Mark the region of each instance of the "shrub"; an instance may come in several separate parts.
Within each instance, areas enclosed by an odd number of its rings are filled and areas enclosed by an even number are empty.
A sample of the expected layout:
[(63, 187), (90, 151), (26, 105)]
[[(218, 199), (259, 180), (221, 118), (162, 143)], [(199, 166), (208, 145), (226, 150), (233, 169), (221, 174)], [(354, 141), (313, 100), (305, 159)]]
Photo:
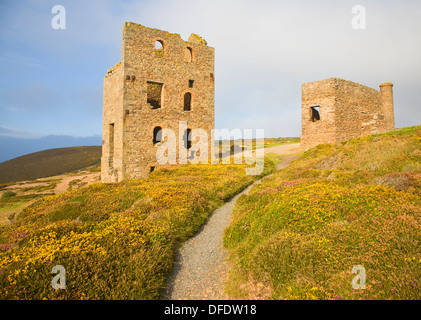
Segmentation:
[(11, 191), (5, 191), (2, 195), (2, 199), (6, 199), (16, 196), (16, 193)]
[[(147, 178), (112, 184), (93, 184), (88, 187), (53, 196), (45, 197), (22, 211), (13, 225), (0, 229), (0, 288), (0, 299), (158, 299), (173, 265), (177, 246), (197, 231), (214, 209), (260, 177), (245, 175), (246, 164), (228, 165), (184, 165), (173, 169), (157, 170)], [(51, 285), (51, 270), (54, 265), (63, 265), (66, 270), (66, 290), (54, 290)], [(268, 161), (263, 174), (270, 173), (275, 167)]]
[[(419, 152), (421, 145), (419, 126), (386, 134), (355, 139), (336, 145), (321, 145), (306, 152), (286, 169), (277, 172), (252, 189), (248, 196), (241, 196), (235, 206), (231, 225), (225, 231), (224, 244), (231, 252), (231, 257), (248, 277), (263, 283), (272, 290), (271, 299), (419, 299), (421, 295), (421, 254), (419, 250), (421, 230), (421, 158)], [(352, 268), (357, 265), (365, 266), (367, 278), (365, 291), (352, 289)]]

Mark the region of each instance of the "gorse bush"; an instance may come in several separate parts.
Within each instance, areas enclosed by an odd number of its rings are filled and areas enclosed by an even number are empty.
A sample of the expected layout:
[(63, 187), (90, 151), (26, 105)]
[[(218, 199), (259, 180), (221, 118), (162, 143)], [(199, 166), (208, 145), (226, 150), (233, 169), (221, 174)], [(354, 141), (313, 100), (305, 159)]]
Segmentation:
[[(421, 242), (421, 215), (420, 204), (421, 163), (419, 155), (421, 145), (420, 126), (395, 133), (355, 139), (336, 145), (321, 145), (306, 152), (288, 168), (277, 172), (252, 189), (248, 196), (240, 197), (234, 210), (232, 223), (225, 233), (224, 242), (238, 262), (239, 268), (270, 287), (272, 299), (419, 299), (421, 295), (421, 253), (419, 249)], [(353, 289), (352, 281), (355, 276), (351, 268), (360, 264), (366, 269), (366, 289)]]
[[(0, 228), (0, 299), (158, 299), (171, 270), (177, 245), (197, 231), (214, 209), (260, 177), (245, 175), (246, 164), (240, 165), (186, 165), (171, 169), (157, 170), (145, 179), (112, 184), (98, 184), (59, 195), (46, 197), (22, 211), (14, 225)], [(63, 265), (66, 271), (66, 290), (54, 290), (51, 285), (52, 277), (51, 272), (53, 265)], [(273, 163), (266, 161), (263, 175), (275, 170)]]

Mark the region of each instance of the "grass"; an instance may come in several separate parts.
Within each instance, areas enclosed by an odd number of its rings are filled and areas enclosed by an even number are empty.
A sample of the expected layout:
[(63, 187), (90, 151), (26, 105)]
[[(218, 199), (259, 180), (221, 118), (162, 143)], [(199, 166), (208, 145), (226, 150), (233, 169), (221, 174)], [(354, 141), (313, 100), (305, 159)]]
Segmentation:
[[(234, 144), (237, 151), (241, 151), (242, 147), (247, 148), (251, 146), (251, 150), (256, 150), (256, 148), (266, 148), (273, 147), (281, 145), (296, 143), (300, 143), (300, 138), (292, 137), (288, 137), (284, 138), (267, 138), (263, 139), (263, 144), (261, 139), (258, 144), (256, 139), (248, 140), (244, 140), (244, 141), (240, 139), (236, 140), (230, 140), (230, 146), (231, 156), (234, 149)], [(220, 140), (215, 142), (215, 146), (221, 148), (224, 141)], [(219, 157), (222, 154), (220, 148)]]
[[(264, 172), (259, 176), (245, 175), (246, 165), (186, 165), (171, 169), (158, 169), (145, 179), (113, 184), (93, 184), (88, 187), (53, 196), (46, 197), (26, 208), (16, 217), (16, 222), (10, 226), (0, 228), (0, 288), (0, 299), (158, 299), (173, 265), (177, 247), (199, 229), (212, 211), (260, 177), (275, 170), (275, 165), (266, 159)], [(51, 286), (51, 268), (55, 265), (63, 265), (66, 270), (66, 290), (54, 290)]]
[(80, 184), (81, 186), (81, 182), (82, 180), (80, 179), (76, 179), (71, 181), (70, 180), (67, 191), (70, 191), (74, 189), (72, 188), (77, 188)]
[(251, 150), (255, 150), (257, 148), (267, 148), (274, 147), (287, 144), (298, 143), (300, 142), (300, 138), (296, 137), (288, 137), (282, 138), (265, 138), (263, 144), (264, 145), (256, 145), (256, 141), (254, 138), (252, 142), (252, 146)]
[(11, 191), (5, 191), (2, 195), (1, 199), (3, 200), (4, 199), (8, 199), (12, 197), (16, 196), (16, 193)]
[(273, 147), (281, 145), (294, 143), (298, 143), (300, 142), (300, 138), (294, 137), (290, 137), (286, 138), (266, 138), (264, 143), (264, 147), (266, 148)]
[(0, 199), (0, 210), (3, 209), (7, 209), (14, 208), (16, 203), (26, 203), (33, 199), (38, 197), (38, 195), (34, 194), (22, 195), (16, 194), (16, 192), (14, 196), (8, 196), (4, 197), (4, 192), (3, 195)]
[[(234, 210), (232, 223), (224, 234), (224, 244), (229, 250), (237, 273), (248, 275), (242, 278), (231, 276), (228, 291), (244, 299), (244, 292), (240, 289), (246, 278), (263, 284), (271, 291), (267, 298), (274, 299), (419, 299), (421, 295), (421, 253), (419, 249), (421, 240), (421, 125), (389, 133), (354, 139), (335, 145), (320, 145), (306, 152), (286, 169), (278, 171), (251, 190), (248, 196), (240, 196)], [(366, 289), (362, 290), (352, 289), (352, 267), (362, 265), (367, 270)]]
[(0, 163), (0, 183), (9, 183), (15, 181), (33, 180), (37, 179), (61, 174), (98, 164), (102, 151), (102, 146), (82, 146), (80, 147), (60, 148), (47, 150), (34, 153), (23, 156)]
[(269, 153), (265, 155), (267, 158), (269, 160), (277, 166), (278, 165), (282, 162), (282, 156), (278, 155), (280, 154), (273, 153)]
[(20, 196), (15, 194), (14, 196), (8, 197), (2, 197), (0, 200), (0, 226), (9, 224), (11, 220), (13, 220), (16, 212), (21, 210), (27, 204), (34, 199), (35, 196), (31, 195)]
[(29, 183), (26, 187), (27, 183), (19, 183), (15, 185), (12, 183), (3, 186), (12, 189), (4, 191), (0, 199), (0, 225), (6, 225), (10, 223), (14, 218), (16, 213), (18, 212), (31, 202), (38, 198), (41, 198), (45, 196), (54, 194), (54, 189), (59, 180), (55, 179), (54, 180), (40, 181), (34, 181)]
[(55, 179), (51, 180), (37, 180), (32, 183), (39, 183), (39, 185), (19, 188), (19, 191), (23, 193), (23, 192), (28, 193), (40, 193), (44, 192), (49, 191), (53, 192), (56, 185), (62, 180), (60, 179)]

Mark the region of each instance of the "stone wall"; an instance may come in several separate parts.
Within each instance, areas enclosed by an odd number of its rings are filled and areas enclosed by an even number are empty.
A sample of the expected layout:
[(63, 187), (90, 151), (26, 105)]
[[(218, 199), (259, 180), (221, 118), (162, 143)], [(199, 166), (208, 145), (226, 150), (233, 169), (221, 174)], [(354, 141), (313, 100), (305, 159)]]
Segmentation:
[[(123, 151), (123, 92), (124, 84), (123, 77), (124, 71), (120, 62), (114, 67), (109, 69), (104, 81), (103, 104), (103, 126), (102, 130), (103, 134), (102, 144), (101, 173), (101, 179), (104, 181), (114, 182), (122, 179), (123, 157), (122, 159)], [(114, 133), (114, 142), (110, 141), (110, 133), (111, 125), (113, 125)], [(113, 152), (110, 152), (110, 144), (114, 144)]]
[[(208, 145), (211, 146), (211, 131), (214, 127), (214, 48), (207, 46), (206, 42), (200, 37), (192, 34), (188, 41), (181, 40), (180, 35), (145, 27), (135, 23), (125, 22), (123, 30), (123, 39), (121, 67), (117, 67), (113, 72), (112, 76), (107, 76), (104, 82), (103, 155), (102, 177), (103, 181), (119, 181), (123, 179), (141, 178), (147, 176), (152, 168), (160, 168), (156, 156), (157, 149), (162, 143), (153, 143), (153, 129), (158, 126), (164, 129), (172, 129), (176, 135), (177, 143), (177, 160), (183, 132), (179, 132), (179, 121), (186, 121), (188, 128), (195, 129), (199, 128), (205, 130), (209, 137)], [(106, 165), (111, 152), (107, 130), (111, 121), (115, 121), (115, 130), (120, 137), (114, 139), (122, 145), (114, 144), (114, 163), (117, 155), (121, 156), (121, 164), (113, 168), (118, 170), (114, 174), (111, 167)], [(154, 103), (148, 103), (148, 82), (160, 84), (160, 108)], [(184, 96), (187, 91), (191, 94), (191, 111), (184, 111)], [(163, 52), (156, 54), (155, 46), (156, 40), (163, 44)], [(156, 86), (150, 86), (150, 93), (155, 99), (159, 94)]]
[(376, 133), (384, 132), (383, 127), (383, 122), (384, 118), (381, 101), (380, 93), (374, 89), (353, 82), (340, 79), (336, 79), (336, 104), (335, 111), (337, 115), (335, 124), (336, 128), (336, 141), (338, 142), (347, 140), (356, 137), (364, 136)]
[[(326, 80), (306, 83), (302, 85), (302, 133), (300, 142), (303, 147), (308, 148), (323, 143), (334, 143), (336, 140), (336, 129), (333, 124), (336, 122), (335, 103), (335, 83), (334, 79), (328, 79)], [(315, 122), (312, 121), (311, 116), (311, 106), (319, 106), (320, 114), (320, 120)]]
[[(376, 90), (357, 83), (336, 78), (331, 78), (325, 80), (307, 83), (302, 85), (302, 128), (301, 145), (307, 149), (322, 143), (335, 143), (362, 136), (394, 130), (393, 102), (392, 83), (382, 83), (380, 92)], [(311, 110), (316, 105), (320, 111), (320, 121), (312, 121)]]

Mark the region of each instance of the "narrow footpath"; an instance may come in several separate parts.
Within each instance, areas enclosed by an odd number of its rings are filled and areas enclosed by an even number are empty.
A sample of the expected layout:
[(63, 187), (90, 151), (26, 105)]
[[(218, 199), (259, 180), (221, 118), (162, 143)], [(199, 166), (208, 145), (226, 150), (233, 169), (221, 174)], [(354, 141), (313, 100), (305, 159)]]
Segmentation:
[[(178, 253), (173, 273), (168, 282), (163, 298), (165, 300), (214, 300), (229, 299), (224, 293), (224, 284), (227, 277), (229, 266), (226, 260), (227, 253), (223, 246), (223, 234), (225, 229), (229, 226), (231, 213), (238, 198), (243, 194), (247, 194), (254, 184), (260, 183), (260, 179), (221, 207), (214, 211), (205, 224), (198, 232), (195, 236), (186, 241), (181, 247)], [(278, 165), (278, 169), (282, 169), (288, 166), (291, 161), (298, 156), (292, 154), (298, 152), (299, 144), (268, 148), (264, 153), (276, 152), (282, 155), (287, 155), (283, 159), (282, 163)]]

